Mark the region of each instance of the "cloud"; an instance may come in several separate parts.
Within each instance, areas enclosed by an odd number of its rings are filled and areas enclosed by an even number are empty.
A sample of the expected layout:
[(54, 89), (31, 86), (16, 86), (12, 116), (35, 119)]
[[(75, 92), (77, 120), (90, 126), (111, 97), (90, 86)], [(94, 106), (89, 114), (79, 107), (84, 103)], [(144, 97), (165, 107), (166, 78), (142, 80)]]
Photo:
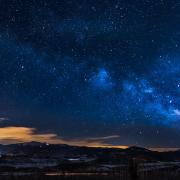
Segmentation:
[(110, 74), (105, 70), (107, 69), (101, 68), (100, 68), (97, 73), (93, 73), (93, 74), (89, 80), (89, 81), (92, 86), (93, 87), (98, 89), (111, 90), (114, 84), (113, 84)]
[(22, 127), (3, 127), (1, 128), (0, 129), (0, 142), (6, 143), (8, 144), (12, 142), (21, 142), (36, 141), (36, 140), (41, 142), (46, 140), (49, 141), (50, 141), (56, 137), (56, 135), (54, 134), (37, 134), (35, 133), (36, 129), (32, 128)]
[(56, 134), (52, 133), (38, 133), (36, 129), (35, 128), (23, 127), (19, 127), (11, 126), (9, 127), (1, 127), (0, 130), (0, 143), (3, 144), (7, 144), (25, 142), (37, 141), (40, 142), (46, 142), (54, 144), (64, 144), (80, 146), (97, 147), (110, 147), (125, 148), (128, 146), (114, 146), (104, 142), (107, 140), (118, 138), (120, 137), (118, 135), (114, 135), (101, 137), (85, 138), (67, 139), (60, 137)]
[(94, 140), (106, 140), (110, 139), (119, 138), (121, 136), (117, 135), (113, 135), (109, 136), (101, 137), (90, 138), (88, 139), (93, 141)]
[(9, 118), (5, 117), (0, 117), (0, 122), (3, 121), (9, 120)]
[(175, 111), (174, 109), (174, 114), (178, 116), (180, 116), (180, 110), (176, 109)]
[(153, 151), (163, 152), (176, 151), (180, 148), (148, 148)]

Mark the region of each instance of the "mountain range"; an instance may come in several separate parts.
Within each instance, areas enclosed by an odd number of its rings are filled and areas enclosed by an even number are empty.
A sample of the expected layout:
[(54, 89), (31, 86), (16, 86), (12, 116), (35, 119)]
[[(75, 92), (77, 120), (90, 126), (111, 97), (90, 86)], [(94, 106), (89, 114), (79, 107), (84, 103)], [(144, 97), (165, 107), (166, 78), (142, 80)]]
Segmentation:
[(41, 157), (54, 157), (58, 158), (84, 156), (95, 157), (102, 160), (121, 161), (125, 161), (131, 158), (137, 158), (142, 160), (155, 161), (180, 161), (180, 150), (165, 152), (163, 152), (153, 151), (145, 148), (133, 146), (126, 149), (110, 148), (101, 148), (87, 147), (71, 146), (64, 144), (51, 144), (36, 142), (27, 142), (29, 143), (24, 143), (5, 145), (0, 145), (0, 150), (1, 154), (14, 156), (18, 156)]

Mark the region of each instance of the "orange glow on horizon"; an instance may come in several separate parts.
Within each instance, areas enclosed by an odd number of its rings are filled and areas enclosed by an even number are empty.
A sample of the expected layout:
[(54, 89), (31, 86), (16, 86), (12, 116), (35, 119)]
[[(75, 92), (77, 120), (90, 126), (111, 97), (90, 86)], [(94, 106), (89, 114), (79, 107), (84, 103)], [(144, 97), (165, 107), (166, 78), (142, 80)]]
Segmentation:
[(91, 146), (87, 145), (89, 147), (103, 148), (113, 148), (122, 149), (126, 149), (130, 146), (123, 146), (119, 145), (115, 146), (109, 145), (89, 145)]
[[(36, 129), (35, 128), (23, 127), (19, 127), (12, 126), (8, 127), (1, 127), (0, 130), (0, 144), (6, 144), (19, 143), (35, 141), (43, 143), (58, 144), (65, 144), (75, 146), (84, 146), (88, 147), (105, 148), (113, 148), (126, 149), (130, 146), (122, 145), (113, 145), (105, 143), (105, 141), (110, 139), (119, 138), (119, 135), (115, 135), (100, 137), (79, 138), (70, 139), (66, 139), (62, 137), (59, 137), (57, 134), (53, 133), (38, 133)], [(159, 148), (154, 147), (156, 148), (147, 148), (154, 151), (164, 152), (162, 151), (174, 151), (178, 149), (179, 148), (163, 148), (157, 147)]]
[(36, 129), (35, 128), (23, 127), (16, 127), (13, 126), (9, 127), (4, 127), (0, 128), (0, 143), (3, 144), (19, 143), (24, 142), (28, 142), (35, 141), (44, 143), (45, 142), (53, 144), (64, 144), (78, 146), (96, 147), (100, 147), (119, 148), (125, 148), (128, 146), (114, 146), (107, 144), (104, 143), (104, 141), (110, 139), (119, 138), (119, 136), (117, 135), (106, 136), (102, 137), (84, 138), (64, 139), (63, 137), (59, 137), (57, 134), (51, 133), (38, 133)]

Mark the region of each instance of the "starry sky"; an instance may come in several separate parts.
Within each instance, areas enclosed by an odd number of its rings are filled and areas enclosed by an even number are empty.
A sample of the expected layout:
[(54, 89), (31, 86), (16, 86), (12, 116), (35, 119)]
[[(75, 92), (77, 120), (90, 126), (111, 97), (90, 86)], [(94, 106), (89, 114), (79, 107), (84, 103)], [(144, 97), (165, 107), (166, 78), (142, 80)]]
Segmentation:
[(99, 146), (115, 147), (140, 146), (151, 148), (180, 148), (180, 14), (180, 0), (68, 0), (0, 0), (0, 143), (24, 142), (33, 140), (54, 143), (64, 143), (74, 145)]

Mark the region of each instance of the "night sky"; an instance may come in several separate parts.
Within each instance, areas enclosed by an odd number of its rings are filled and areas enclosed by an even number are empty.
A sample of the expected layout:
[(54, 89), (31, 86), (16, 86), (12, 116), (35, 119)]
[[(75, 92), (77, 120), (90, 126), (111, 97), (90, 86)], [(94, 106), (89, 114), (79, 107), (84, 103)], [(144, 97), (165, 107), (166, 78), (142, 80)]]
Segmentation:
[(124, 147), (129, 146), (141, 146), (151, 148), (180, 148), (180, 0), (174, 0), (0, 0), (0, 143), (11, 143), (29, 141), (37, 141), (53, 143), (64, 143), (75, 145)]

